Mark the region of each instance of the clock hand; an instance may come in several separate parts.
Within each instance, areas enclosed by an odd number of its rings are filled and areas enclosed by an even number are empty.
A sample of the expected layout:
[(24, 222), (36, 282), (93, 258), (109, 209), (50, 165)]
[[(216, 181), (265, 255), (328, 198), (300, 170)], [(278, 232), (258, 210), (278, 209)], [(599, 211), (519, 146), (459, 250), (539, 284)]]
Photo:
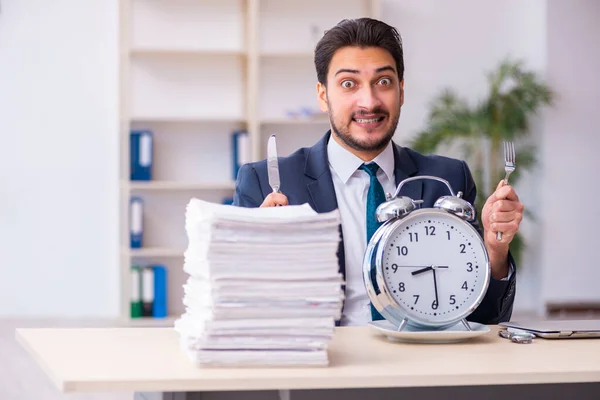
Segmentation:
[(426, 272), (430, 270), (433, 270), (433, 266), (429, 266), (412, 272), (412, 275), (417, 275)]
[(434, 268), (433, 271), (434, 286), (435, 292), (435, 299), (436, 305), (439, 305), (438, 300), (437, 279), (436, 281), (436, 271)]
[[(423, 267), (420, 269), (411, 273), (413, 275), (417, 275), (426, 272), (430, 270), (434, 270), (440, 268), (448, 268), (448, 266), (430, 265), (432, 266), (424, 267)], [(419, 266), (402, 266), (405, 267), (413, 267), (415, 268)]]

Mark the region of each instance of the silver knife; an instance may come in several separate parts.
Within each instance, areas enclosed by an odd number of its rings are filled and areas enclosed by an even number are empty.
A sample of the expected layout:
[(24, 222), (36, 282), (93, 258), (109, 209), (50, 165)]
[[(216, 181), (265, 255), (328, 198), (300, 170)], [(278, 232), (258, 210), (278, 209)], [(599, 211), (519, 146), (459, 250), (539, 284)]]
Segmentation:
[(267, 156), (267, 160), (268, 176), (269, 184), (272, 188), (274, 193), (280, 193), (280, 180), (278, 160), (276, 144), (276, 139), (273, 133), (268, 140)]

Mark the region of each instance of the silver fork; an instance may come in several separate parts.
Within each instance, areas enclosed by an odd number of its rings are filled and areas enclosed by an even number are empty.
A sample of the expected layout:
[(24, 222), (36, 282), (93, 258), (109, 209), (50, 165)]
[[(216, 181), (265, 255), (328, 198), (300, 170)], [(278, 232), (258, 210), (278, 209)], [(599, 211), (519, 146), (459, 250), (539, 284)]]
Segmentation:
[[(504, 147), (504, 168), (505, 172), (504, 185), (508, 184), (508, 179), (511, 173), (515, 171), (516, 165), (516, 157), (514, 143), (511, 141), (506, 141), (503, 143)], [(502, 232), (497, 232), (496, 237), (497, 240), (500, 241), (502, 240)]]

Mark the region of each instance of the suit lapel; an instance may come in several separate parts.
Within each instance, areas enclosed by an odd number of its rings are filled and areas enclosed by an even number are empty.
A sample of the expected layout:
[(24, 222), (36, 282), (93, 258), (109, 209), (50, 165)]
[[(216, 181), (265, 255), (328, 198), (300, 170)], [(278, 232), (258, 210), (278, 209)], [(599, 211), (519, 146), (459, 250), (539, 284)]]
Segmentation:
[[(395, 143), (393, 142), (395, 167), (395, 180), (396, 188), (404, 179), (417, 175), (418, 170), (408, 152)], [(422, 198), (423, 180), (418, 180), (404, 184), (398, 196), (408, 196), (414, 200), (418, 200)]]
[(330, 173), (324, 173), (315, 180), (307, 184), (307, 188), (309, 192), (315, 211), (321, 213), (333, 211), (337, 208), (337, 202), (332, 180)]
[(310, 149), (307, 155), (305, 167), (305, 174), (308, 178), (307, 187), (312, 203), (313, 208), (319, 213), (330, 212), (337, 208), (337, 202), (328, 160), (327, 151), (327, 145), (330, 135), (330, 131), (328, 131), (323, 138), (312, 147)]

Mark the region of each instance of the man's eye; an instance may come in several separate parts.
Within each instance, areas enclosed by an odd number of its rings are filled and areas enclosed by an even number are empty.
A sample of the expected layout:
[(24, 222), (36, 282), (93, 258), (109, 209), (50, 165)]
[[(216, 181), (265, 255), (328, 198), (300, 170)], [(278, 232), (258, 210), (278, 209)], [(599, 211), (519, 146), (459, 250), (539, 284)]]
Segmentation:
[(382, 78), (379, 82), (380, 84), (385, 85), (390, 85), (391, 83), (391, 79), (389, 78)]
[(346, 88), (350, 88), (354, 87), (354, 82), (347, 80), (346, 80), (341, 83), (342, 87)]

